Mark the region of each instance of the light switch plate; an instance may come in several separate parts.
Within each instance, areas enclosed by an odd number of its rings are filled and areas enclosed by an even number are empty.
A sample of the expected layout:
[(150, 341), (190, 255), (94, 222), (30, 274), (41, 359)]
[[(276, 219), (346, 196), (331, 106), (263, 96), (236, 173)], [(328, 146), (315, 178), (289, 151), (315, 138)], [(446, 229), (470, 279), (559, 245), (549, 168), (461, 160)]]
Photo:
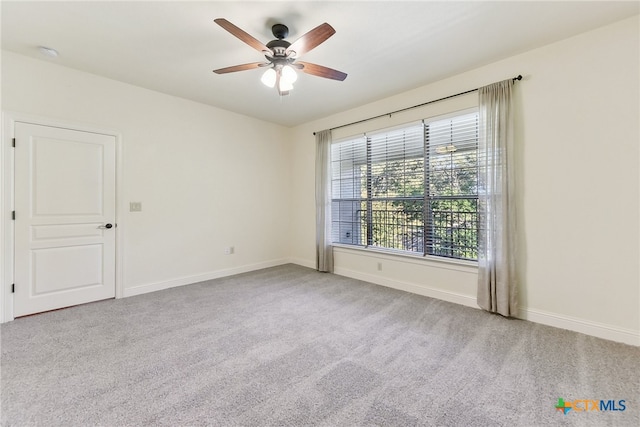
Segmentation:
[(141, 202), (130, 202), (130, 212), (140, 212), (142, 209)]

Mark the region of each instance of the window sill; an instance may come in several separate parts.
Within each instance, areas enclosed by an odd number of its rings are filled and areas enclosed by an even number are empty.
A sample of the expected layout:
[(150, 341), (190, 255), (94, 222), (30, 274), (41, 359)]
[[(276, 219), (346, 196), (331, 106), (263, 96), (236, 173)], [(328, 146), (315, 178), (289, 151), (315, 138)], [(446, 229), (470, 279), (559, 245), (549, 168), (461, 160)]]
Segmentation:
[(359, 246), (342, 244), (338, 243), (332, 243), (333, 248), (342, 253), (352, 253), (356, 252), (362, 255), (373, 257), (380, 259), (387, 259), (392, 261), (424, 265), (439, 268), (443, 268), (469, 272), (477, 272), (478, 265), (478, 261), (472, 261), (453, 259), (428, 255), (414, 254), (376, 248), (368, 248)]

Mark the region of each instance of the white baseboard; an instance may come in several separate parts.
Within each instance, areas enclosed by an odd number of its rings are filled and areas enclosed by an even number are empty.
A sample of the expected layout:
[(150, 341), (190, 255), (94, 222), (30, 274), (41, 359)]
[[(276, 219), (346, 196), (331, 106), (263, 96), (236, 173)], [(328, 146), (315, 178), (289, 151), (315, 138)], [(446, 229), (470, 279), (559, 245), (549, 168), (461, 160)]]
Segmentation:
[(125, 288), (123, 297), (127, 297), (186, 285), (197, 283), (204, 281), (220, 278), (261, 269), (272, 267), (289, 263), (290, 261), (286, 259), (277, 259), (243, 266), (220, 270), (202, 274), (182, 277), (166, 281), (141, 285)]
[[(536, 323), (572, 331), (608, 340), (636, 346), (640, 346), (640, 332), (600, 323), (585, 320), (535, 309), (521, 308), (518, 314), (518, 318)], [(454, 303), (478, 309), (475, 297), (445, 291), (411, 283), (404, 282), (343, 268), (336, 268), (334, 273), (340, 275), (376, 284)]]
[(310, 261), (300, 258), (292, 257), (288, 259), (288, 262), (294, 264), (309, 268), (316, 269), (316, 265), (314, 261)]
[(442, 300), (474, 308), (478, 308), (475, 298), (469, 296), (415, 284), (391, 279), (344, 268), (336, 268), (334, 272), (335, 274), (352, 278), (388, 287)]
[(535, 309), (520, 308), (518, 317), (522, 319), (550, 326), (573, 331), (600, 338), (636, 346), (640, 346), (640, 332), (600, 323), (557, 314)]

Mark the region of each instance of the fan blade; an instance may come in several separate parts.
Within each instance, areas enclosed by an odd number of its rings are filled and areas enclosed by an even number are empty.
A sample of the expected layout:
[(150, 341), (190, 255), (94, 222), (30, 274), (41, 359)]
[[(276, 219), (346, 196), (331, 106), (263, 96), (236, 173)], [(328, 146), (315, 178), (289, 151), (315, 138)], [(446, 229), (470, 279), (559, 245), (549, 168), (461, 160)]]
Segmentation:
[(257, 68), (262, 67), (270, 64), (261, 62), (255, 62), (251, 63), (233, 66), (223, 68), (214, 70), (212, 71), (218, 74), (222, 74), (240, 71), (248, 70)]
[(327, 23), (323, 23), (305, 34), (297, 40), (286, 49), (286, 53), (295, 52), (295, 57), (299, 57), (305, 53), (313, 49), (325, 41), (337, 31)]
[(260, 52), (264, 52), (272, 54), (271, 50), (265, 45), (241, 29), (225, 19), (221, 18), (218, 18), (213, 21), (215, 22), (230, 33), (242, 41)]
[(321, 77), (342, 81), (346, 80), (347, 74), (340, 71), (319, 65), (306, 62), (298, 61), (295, 63), (303, 66), (302, 71), (308, 74)]

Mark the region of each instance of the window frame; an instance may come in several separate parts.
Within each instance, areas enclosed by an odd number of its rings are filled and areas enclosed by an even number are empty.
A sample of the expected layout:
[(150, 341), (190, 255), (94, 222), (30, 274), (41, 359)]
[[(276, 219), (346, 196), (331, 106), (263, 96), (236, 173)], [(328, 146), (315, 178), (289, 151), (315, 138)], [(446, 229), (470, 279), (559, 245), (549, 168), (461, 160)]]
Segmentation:
[[(332, 180), (334, 176), (334, 145), (343, 144), (349, 142), (355, 144), (364, 142), (366, 149), (366, 159), (365, 163), (352, 162), (352, 167), (366, 165), (365, 181), (367, 186), (366, 195), (362, 195), (362, 186), (359, 187), (360, 197), (345, 198), (336, 197), (332, 190), (331, 198), (332, 210), (336, 203), (347, 202), (354, 204), (366, 205), (366, 217), (365, 226), (361, 227), (358, 242), (348, 242), (344, 241), (341, 237), (342, 228), (339, 221), (332, 220), (332, 245), (338, 247), (357, 250), (371, 251), (380, 253), (466, 265), (477, 265), (477, 259), (462, 258), (437, 254), (433, 249), (433, 236), (427, 233), (426, 229), (431, 220), (431, 201), (440, 200), (470, 199), (475, 201), (475, 231), (476, 241), (479, 230), (478, 217), (478, 199), (477, 184), (475, 194), (455, 195), (444, 196), (431, 194), (429, 184), (429, 164), (433, 155), (429, 155), (429, 142), (426, 134), (427, 124), (476, 113), (477, 121), (479, 108), (475, 106), (444, 114), (431, 116), (419, 121), (413, 121), (387, 128), (378, 129), (372, 132), (341, 138), (333, 142), (331, 159), (332, 171)], [(422, 158), (423, 190), (421, 195), (411, 199), (422, 200), (422, 250), (418, 252), (410, 250), (392, 248), (373, 244), (371, 233), (372, 225), (373, 204), (377, 199), (372, 196), (370, 183), (372, 178), (371, 163), (371, 137), (413, 127), (418, 125), (422, 126)], [(475, 152), (477, 156), (479, 135), (476, 131)], [(357, 220), (352, 218), (351, 227), (357, 227)], [(387, 201), (400, 200), (400, 197), (386, 199)], [(476, 178), (478, 173), (477, 157), (476, 158)], [(355, 194), (355, 172), (354, 175), (354, 190), (351, 192)], [(351, 213), (355, 209), (352, 204)]]

